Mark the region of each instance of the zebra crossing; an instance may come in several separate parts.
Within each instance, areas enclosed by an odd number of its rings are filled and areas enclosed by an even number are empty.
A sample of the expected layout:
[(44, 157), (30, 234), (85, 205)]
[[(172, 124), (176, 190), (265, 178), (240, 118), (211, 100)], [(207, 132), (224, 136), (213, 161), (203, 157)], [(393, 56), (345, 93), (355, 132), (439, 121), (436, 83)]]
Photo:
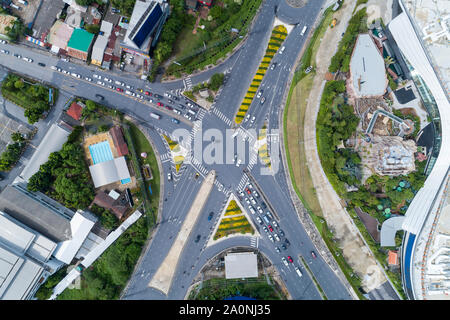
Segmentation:
[(259, 243), (258, 238), (259, 237), (252, 236), (250, 239), (250, 245), (255, 248), (258, 248)]
[(184, 78), (183, 81), (185, 88), (185, 89), (190, 90), (191, 90), (192, 86), (192, 82), (190, 77), (186, 77), (188, 78)]
[(162, 155), (161, 156), (161, 162), (164, 163), (164, 162), (171, 161), (172, 157), (171, 159), (171, 155), (170, 152), (168, 152)]
[(218, 108), (214, 108), (213, 111), (213, 112), (217, 117), (223, 121), (229, 126), (233, 125), (232, 124), (232, 121), (221, 112)]
[(258, 154), (255, 152), (251, 152), (251, 157), (249, 163), (247, 167), (248, 170), (251, 171), (253, 167), (257, 162)]
[(237, 130), (237, 134), (243, 137), (244, 140), (248, 139), (249, 144), (253, 144), (256, 140), (256, 138), (249, 132), (243, 128), (241, 127), (240, 126)]
[(191, 156), (189, 159), (189, 163), (203, 176), (204, 179), (206, 176), (209, 172), (197, 159)]
[(241, 179), (238, 186), (237, 190), (240, 191), (242, 191), (245, 187), (247, 184), (249, 180), (248, 176), (245, 174), (244, 174)]

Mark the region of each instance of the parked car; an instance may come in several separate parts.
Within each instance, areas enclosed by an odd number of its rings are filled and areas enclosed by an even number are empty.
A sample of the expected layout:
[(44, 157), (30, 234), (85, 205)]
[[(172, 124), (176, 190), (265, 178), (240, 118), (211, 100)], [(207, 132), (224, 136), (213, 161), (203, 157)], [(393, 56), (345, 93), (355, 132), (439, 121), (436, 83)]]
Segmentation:
[(144, 94), (148, 96), (152, 96), (152, 93), (148, 91), (145, 91)]
[(0, 53), (1, 52), (5, 54), (9, 54), (9, 51), (7, 50), (2, 49), (1, 51), (0, 49)]
[(106, 77), (104, 77), (104, 81), (111, 83), (114, 82), (112, 80)]
[(257, 190), (253, 190), (252, 192), (255, 197), (258, 198), (259, 198), (259, 194), (255, 191)]
[(208, 216), (208, 221), (211, 221), (214, 214), (214, 212), (210, 212)]
[(260, 214), (263, 214), (263, 211), (261, 207), (259, 206), (258, 205), (257, 210)]
[(250, 205), (250, 201), (249, 198), (245, 197), (245, 199), (244, 199), (247, 204)]
[(263, 92), (263, 90), (260, 90), (257, 94), (257, 98), (260, 98)]
[(260, 104), (264, 104), (264, 103), (266, 99), (267, 98), (263, 97), (260, 102)]
[(28, 61), (26, 62), (32, 63), (33, 61), (33, 59), (27, 57), (23, 57), (23, 60)]
[(263, 223), (263, 222), (260, 217), (257, 216), (256, 219), (257, 222), (262, 225)]
[(41, 62), (38, 62), (38, 65), (42, 67), (45, 67), (47, 65)]
[(314, 251), (311, 251), (311, 254), (313, 258), (316, 258), (317, 257)]
[(274, 62), (271, 66), (270, 69), (273, 70), (274, 70), (277, 64), (277, 63)]
[(295, 270), (299, 277), (302, 277), (302, 273), (298, 267), (295, 267)]
[(87, 81), (92, 82), (92, 78), (88, 77), (83, 78)]
[(289, 266), (288, 262), (287, 262), (286, 258), (282, 257), (282, 259), (281, 259), (285, 266)]
[(278, 223), (274, 220), (273, 219), (272, 224), (273, 226), (277, 228), (278, 227)]
[(7, 44), (7, 41), (0, 39), (0, 43), (3, 44)]
[(254, 208), (252, 207), (254, 206), (250, 206), (249, 208), (250, 212), (254, 215), (256, 212)]
[(270, 225), (268, 225), (268, 230), (269, 228), (270, 232), (273, 232), (273, 227)]
[(287, 260), (288, 259), (290, 263), (293, 263), (293, 260), (291, 256), (287, 256)]
[(275, 249), (277, 253), (281, 253), (281, 251), (279, 247), (275, 247)]
[(271, 242), (274, 242), (274, 240), (273, 236), (269, 234), (269, 236), (268, 237)]
[(171, 121), (176, 124), (179, 124), (180, 122), (178, 119), (174, 118), (172, 118)]
[(201, 237), (201, 235), (199, 234), (196, 236), (195, 243), (198, 243), (200, 241)]
[(101, 80), (102, 77), (100, 75), (94, 74), (93, 73), (93, 78)]
[(268, 231), (267, 227), (264, 226), (263, 229), (267, 234), (268, 232)]
[(277, 235), (275, 232), (274, 237), (276, 241), (281, 241), (280, 236), (279, 238), (278, 233)]
[(116, 91), (121, 92), (125, 91), (121, 88), (116, 88)]
[(313, 66), (310, 66), (305, 69), (305, 74), (308, 74), (310, 71), (311, 73), (312, 67)]
[(163, 107), (165, 105), (163, 103), (159, 102), (158, 101), (157, 106)]

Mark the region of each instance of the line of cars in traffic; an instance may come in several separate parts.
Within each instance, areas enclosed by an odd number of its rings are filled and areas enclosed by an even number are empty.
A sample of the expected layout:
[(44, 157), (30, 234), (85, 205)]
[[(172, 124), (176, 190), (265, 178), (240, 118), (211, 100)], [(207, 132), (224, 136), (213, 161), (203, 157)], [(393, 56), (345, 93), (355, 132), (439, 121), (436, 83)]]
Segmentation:
[[(238, 191), (238, 196), (241, 202), (245, 202), (247, 205), (250, 212), (258, 223), (263, 226), (262, 228), (267, 235), (269, 240), (274, 243), (276, 252), (282, 255), (282, 251), (286, 251), (291, 244), (284, 232), (274, 218), (272, 214), (267, 208), (267, 206), (251, 183), (249, 183), (245, 186), (243, 191)], [(283, 263), (286, 267), (289, 267), (289, 263), (293, 264), (295, 272), (301, 277), (302, 273), (299, 267), (294, 264), (294, 259), (288, 254), (285, 258), (284, 255), (281, 259)], [(312, 258), (316, 258), (315, 252), (311, 251)]]

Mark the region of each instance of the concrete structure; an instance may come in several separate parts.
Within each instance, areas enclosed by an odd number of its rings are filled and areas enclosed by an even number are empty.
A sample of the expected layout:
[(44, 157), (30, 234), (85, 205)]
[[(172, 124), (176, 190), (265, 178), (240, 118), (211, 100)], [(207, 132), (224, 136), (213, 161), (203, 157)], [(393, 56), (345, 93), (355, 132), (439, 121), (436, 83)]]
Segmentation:
[(68, 55), (78, 59), (86, 61), (91, 47), (94, 36), (94, 34), (92, 34), (83, 29), (75, 29), (73, 32), (71, 37), (67, 45), (67, 49)]
[(370, 35), (368, 34), (359, 34), (352, 55), (350, 63), (350, 69), (353, 87), (356, 97), (362, 97), (379, 96), (384, 95), (388, 82), (385, 72), (385, 68), (384, 61)]
[(405, 290), (410, 298), (421, 299), (421, 272), (415, 266), (420, 265), (419, 260), (423, 260), (421, 253), (426, 252), (425, 243), (430, 231), (425, 231), (425, 227), (431, 224), (430, 219), (435, 217), (436, 212), (433, 208), (439, 203), (443, 194), (442, 189), (448, 176), (449, 166), (448, 150), (450, 150), (450, 104), (439, 78), (434, 69), (430, 58), (426, 51), (415, 27), (401, 0), (399, 5), (403, 11), (391, 21), (388, 27), (408, 66), (412, 77), (419, 90), (420, 95), (437, 129), (432, 153), (427, 166), (428, 177), (423, 187), (418, 192), (406, 212), (406, 218), (402, 226), (406, 233), (403, 244), (402, 253), (402, 271)]
[(108, 44), (109, 38), (111, 34), (113, 26), (112, 23), (103, 20), (100, 29), (100, 33), (104, 33), (98, 35), (96, 40), (93, 46), (91, 58), (91, 63), (98, 66), (101, 66), (103, 61), (104, 54)]
[(395, 236), (397, 231), (402, 230), (402, 224), (405, 218), (404, 216), (396, 216), (388, 219), (383, 223), (380, 234), (380, 246), (383, 247), (394, 247), (395, 245)]
[(137, 0), (134, 7), (133, 11), (123, 43), (121, 43), (121, 48), (128, 53), (139, 55), (148, 58), (150, 48), (155, 45), (162, 29), (164, 23), (169, 13), (169, 7), (168, 3), (162, 0), (154, 1), (145, 1)]
[(53, 124), (48, 131), (41, 142), (31, 158), (21, 173), (19, 177), (23, 179), (28, 182), (32, 175), (34, 175), (39, 169), (41, 165), (48, 161), (49, 156), (53, 152), (59, 151), (67, 140), (68, 136), (70, 135), (70, 131), (67, 126), (60, 123), (61, 124)]
[(51, 28), (49, 33), (47, 37), (48, 37), (48, 41), (52, 46), (51, 51), (55, 53), (59, 53), (60, 49), (67, 51), (67, 45), (73, 33), (74, 29), (67, 24), (59, 20), (57, 20)]
[(94, 185), (95, 188), (122, 180), (128, 179), (131, 177), (129, 172), (125, 158), (123, 157), (116, 158), (112, 160), (101, 162), (91, 166), (89, 168)]
[(225, 275), (226, 279), (243, 278), (247, 278), (258, 277), (257, 254), (250, 252), (243, 252), (239, 253), (230, 253), (225, 256)]

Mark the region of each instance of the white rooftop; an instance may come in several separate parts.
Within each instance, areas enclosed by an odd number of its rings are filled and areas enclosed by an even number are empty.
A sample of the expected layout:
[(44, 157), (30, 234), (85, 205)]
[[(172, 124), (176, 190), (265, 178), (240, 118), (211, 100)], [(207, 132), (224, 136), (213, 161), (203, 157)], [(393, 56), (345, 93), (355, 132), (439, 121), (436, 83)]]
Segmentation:
[(225, 271), (226, 279), (258, 277), (257, 256), (254, 252), (243, 252), (241, 253), (230, 253), (225, 256)]
[(95, 188), (122, 180), (127, 179), (131, 177), (124, 156), (108, 161), (98, 163), (89, 167), (89, 168)]
[(388, 81), (385, 72), (385, 67), (384, 60), (369, 34), (360, 34), (357, 39), (351, 59), (350, 64), (350, 68), (354, 92), (358, 97), (379, 96), (383, 95), (386, 89)]

